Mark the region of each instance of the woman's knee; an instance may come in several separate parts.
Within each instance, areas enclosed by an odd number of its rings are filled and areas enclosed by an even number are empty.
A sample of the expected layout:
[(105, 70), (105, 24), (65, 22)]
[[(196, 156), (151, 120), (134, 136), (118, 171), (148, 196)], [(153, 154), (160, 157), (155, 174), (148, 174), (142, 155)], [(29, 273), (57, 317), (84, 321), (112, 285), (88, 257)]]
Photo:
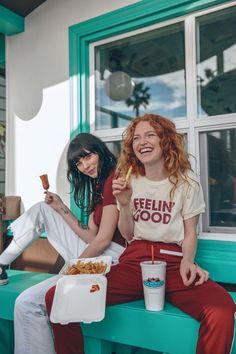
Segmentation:
[(41, 213), (44, 217), (45, 219), (45, 217), (47, 218), (51, 216), (49, 215), (53, 215), (54, 218), (55, 214), (57, 216), (59, 215), (51, 206), (43, 201), (42, 201), (37, 204), (37, 206), (38, 206)]
[(214, 326), (221, 327), (223, 331), (234, 327), (235, 316), (236, 306), (233, 302), (229, 302), (228, 304), (224, 304), (226, 303), (220, 305), (210, 306), (204, 310), (205, 315), (205, 319), (207, 318), (209, 324), (212, 324), (213, 328)]
[(43, 211), (53, 210), (48, 204), (43, 201), (39, 202), (35, 205), (39, 205), (37, 206)]
[(14, 311), (15, 315), (18, 314), (24, 314), (30, 311), (30, 310), (33, 306), (33, 297), (28, 294), (26, 289), (26, 291), (22, 292), (17, 298), (15, 302)]
[(43, 201), (41, 201), (34, 204), (34, 205), (29, 208), (26, 212), (28, 212), (28, 213), (32, 210), (37, 210), (43, 208), (46, 203)]
[(217, 319), (218, 320), (224, 323), (225, 326), (225, 323), (232, 321), (234, 322), (236, 307), (236, 305), (233, 303), (227, 305), (220, 306), (216, 309), (215, 313), (216, 312), (215, 316)]

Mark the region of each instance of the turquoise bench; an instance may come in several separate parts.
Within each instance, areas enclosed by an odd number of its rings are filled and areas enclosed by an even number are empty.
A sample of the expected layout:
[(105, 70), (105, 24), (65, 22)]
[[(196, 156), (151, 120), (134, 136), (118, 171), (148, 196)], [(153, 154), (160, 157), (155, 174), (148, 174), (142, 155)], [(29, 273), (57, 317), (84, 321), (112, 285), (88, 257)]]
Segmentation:
[[(133, 354), (133, 347), (144, 348), (137, 353), (144, 354), (164, 353), (179, 354), (196, 354), (196, 344), (198, 336), (199, 322), (189, 316), (166, 301), (164, 310), (159, 312), (150, 312), (145, 310), (143, 300), (122, 304), (108, 307), (106, 310), (106, 315), (104, 320), (98, 323), (93, 323), (89, 325), (82, 325), (84, 334), (86, 339), (86, 354), (111, 354), (114, 345), (111, 343), (118, 343), (115, 347), (116, 354)], [(230, 294), (236, 304), (236, 243), (219, 241), (199, 240), (196, 258), (197, 263), (210, 272), (211, 278), (215, 281), (232, 284), (227, 288), (231, 288)], [(235, 342), (231, 354), (236, 354), (236, 340)], [(236, 325), (235, 327), (235, 339), (236, 337)]]
[(4, 286), (0, 286), (0, 354), (14, 354), (14, 329), (13, 325), (14, 307), (15, 301), (17, 297), (21, 292), (30, 287), (50, 277), (53, 274), (30, 272), (14, 270), (8, 270), (9, 280), (9, 284)]
[[(98, 323), (86, 324), (82, 324), (83, 332), (85, 336), (85, 348), (86, 354), (110, 354), (114, 352), (117, 354), (133, 354), (134, 352), (140, 354), (168, 353), (179, 354), (195, 354), (195, 350), (198, 333), (199, 323), (189, 316), (167, 302), (163, 311), (157, 312), (150, 312), (145, 310), (143, 301), (136, 301), (134, 302), (111, 306), (106, 309), (106, 315), (104, 320)], [(11, 270), (9, 274), (10, 281), (8, 285), (0, 287), (0, 354), (13, 354), (13, 312), (15, 299), (23, 290), (53, 275), (48, 274)], [(222, 243), (215, 244), (215, 254), (207, 255), (207, 242), (204, 246), (204, 250), (201, 249), (201, 242), (200, 248), (201, 258), (198, 252), (198, 257), (203, 265), (213, 273), (213, 278), (219, 281), (227, 282), (229, 276), (232, 284), (236, 284), (235, 279), (236, 275), (229, 257), (231, 271), (229, 275), (224, 271), (221, 275), (222, 269), (222, 265), (218, 268), (217, 258), (222, 249)], [(236, 303), (236, 292), (230, 291), (230, 294)], [(231, 353), (236, 354), (236, 342)], [(232, 242), (232, 251), (235, 255), (234, 249), (235, 245)], [(227, 263), (221, 256), (221, 261)], [(136, 348), (140, 348), (137, 352)]]
[[(137, 301), (129, 303), (107, 307), (106, 315), (104, 320), (98, 323), (86, 324), (82, 325), (85, 338), (86, 354), (111, 354), (113, 350), (116, 350), (116, 354), (131, 354), (134, 347), (145, 348), (141, 353), (154, 353), (161, 352), (179, 354), (194, 354), (198, 334), (199, 323), (167, 302), (164, 311), (158, 312), (149, 312), (145, 310), (143, 301)], [(8, 271), (10, 280), (9, 285), (0, 287), (0, 354), (13, 354), (13, 314), (15, 299), (23, 290), (51, 276), (50, 274), (11, 270)], [(230, 292), (230, 293), (236, 303), (236, 292)], [(236, 354), (236, 346), (235, 344), (232, 354)]]

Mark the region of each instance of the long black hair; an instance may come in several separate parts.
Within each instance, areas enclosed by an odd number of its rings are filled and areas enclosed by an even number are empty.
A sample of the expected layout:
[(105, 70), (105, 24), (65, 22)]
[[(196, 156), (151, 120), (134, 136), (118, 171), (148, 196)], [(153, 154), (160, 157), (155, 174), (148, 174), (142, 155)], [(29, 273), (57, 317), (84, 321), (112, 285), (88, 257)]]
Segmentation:
[[(67, 162), (68, 166), (67, 177), (72, 187), (72, 191), (75, 203), (86, 213), (89, 214), (93, 211), (96, 205), (101, 201), (104, 184), (111, 171), (116, 167), (116, 158), (110, 151), (102, 140), (95, 136), (89, 133), (80, 133), (70, 142), (67, 153)], [(98, 177), (95, 179), (84, 174), (79, 171), (76, 165), (79, 160), (91, 153), (94, 153), (98, 155), (99, 161)]]

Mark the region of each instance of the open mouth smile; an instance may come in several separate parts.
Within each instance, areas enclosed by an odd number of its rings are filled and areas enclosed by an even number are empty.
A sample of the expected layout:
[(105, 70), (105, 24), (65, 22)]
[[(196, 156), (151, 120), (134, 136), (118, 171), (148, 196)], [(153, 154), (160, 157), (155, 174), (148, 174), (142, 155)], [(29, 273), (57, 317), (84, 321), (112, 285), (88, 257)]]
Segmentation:
[(142, 154), (151, 153), (153, 150), (154, 149), (150, 147), (147, 147), (139, 149), (139, 153)]

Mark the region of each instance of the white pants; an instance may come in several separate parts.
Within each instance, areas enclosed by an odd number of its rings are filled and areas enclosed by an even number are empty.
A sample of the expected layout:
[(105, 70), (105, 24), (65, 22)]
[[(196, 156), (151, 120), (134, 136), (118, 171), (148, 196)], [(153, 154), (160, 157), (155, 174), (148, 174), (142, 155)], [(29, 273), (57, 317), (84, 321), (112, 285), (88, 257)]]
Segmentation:
[(48, 289), (55, 285), (60, 276), (56, 275), (48, 279), (27, 289), (18, 296), (15, 303), (14, 318), (15, 354), (55, 354), (52, 332), (48, 320), (45, 303), (45, 295)]
[[(4, 261), (3, 264), (7, 264), (11, 262), (30, 244), (39, 237), (42, 232), (46, 231), (50, 243), (66, 261), (78, 257), (88, 245), (76, 235), (57, 212), (44, 202), (40, 202), (32, 207), (17, 219), (11, 226), (14, 236), (13, 243), (14, 241), (14, 252), (9, 253), (7, 248), (1, 256), (4, 260), (8, 259), (8, 262)], [(48, 319), (45, 306), (45, 295), (48, 289), (56, 284), (59, 275), (56, 275), (26, 290), (20, 294), (16, 300), (14, 316), (15, 346), (15, 354), (49, 354), (54, 353), (54, 349), (51, 331), (48, 323)], [(103, 254), (112, 256), (114, 260), (118, 259), (124, 248), (112, 242), (110, 246)]]

